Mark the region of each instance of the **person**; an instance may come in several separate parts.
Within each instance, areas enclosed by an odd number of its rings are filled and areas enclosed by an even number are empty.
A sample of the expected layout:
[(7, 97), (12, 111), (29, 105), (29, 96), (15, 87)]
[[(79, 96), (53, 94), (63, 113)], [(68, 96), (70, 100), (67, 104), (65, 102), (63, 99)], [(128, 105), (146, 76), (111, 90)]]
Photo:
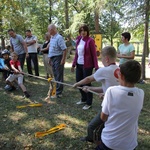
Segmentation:
[[(54, 77), (56, 81), (63, 82), (64, 78), (64, 66), (66, 58), (67, 49), (64, 39), (57, 31), (57, 29), (55, 25), (54, 24), (50, 24), (48, 27), (48, 31), (51, 36), (49, 48), (49, 52), (48, 57), (49, 57), (49, 61), (52, 66)], [(58, 98), (62, 97), (63, 88), (63, 84), (58, 84), (57, 82), (56, 89), (56, 96), (51, 96), (51, 98)]]
[(115, 86), (108, 88), (105, 94), (104, 99), (102, 103), (102, 111), (100, 117), (103, 122), (105, 127), (102, 131), (101, 136), (101, 142), (96, 148), (96, 150), (101, 150), (105, 149), (106, 150), (110, 149), (119, 150), (134, 150), (137, 146), (137, 138), (138, 118), (140, 113), (143, 106), (144, 96), (144, 92), (143, 90), (136, 87), (135, 88), (135, 84), (139, 81), (141, 74), (141, 67), (140, 63), (134, 60), (130, 60), (120, 65), (120, 72), (118, 75), (118, 77), (120, 84), (119, 86)]
[[(76, 81), (78, 82), (86, 77), (93, 74), (92, 73), (94, 67), (96, 71), (99, 67), (98, 66), (98, 62), (97, 58), (96, 53), (95, 43), (93, 39), (89, 37), (89, 29), (87, 25), (83, 25), (79, 28), (79, 32), (80, 36), (77, 37), (76, 46), (76, 51), (74, 59), (72, 65), (71, 71), (74, 72), (75, 66), (76, 68)], [(81, 100), (75, 104), (79, 105), (84, 104), (86, 105), (81, 109), (85, 110), (88, 110), (92, 105), (93, 94), (89, 92), (87, 92), (87, 93), (80, 89), (79, 89), (81, 96)], [(89, 83), (88, 86), (91, 86), (91, 83)]]
[(27, 46), (22, 36), (18, 34), (17, 35), (13, 29), (9, 29), (8, 32), (8, 33), (10, 36), (10, 42), (12, 49), (12, 51), (16, 52), (18, 56), (18, 60), (20, 61), (21, 67), (23, 70), (25, 59), (27, 56), (28, 58), (28, 53)]
[(47, 78), (52, 77), (53, 77), (53, 73), (51, 64), (49, 64), (48, 51), (49, 49), (50, 35), (51, 34), (47, 33), (45, 35), (45, 41), (42, 47), (41, 51), (43, 54), (43, 60), (45, 69), (46, 75)]
[(26, 59), (27, 65), (27, 69), (29, 74), (33, 75), (31, 61), (32, 60), (34, 67), (35, 72), (35, 76), (39, 76), (39, 68), (38, 63), (37, 48), (37, 37), (34, 35), (32, 35), (31, 30), (26, 30), (26, 36), (25, 40), (28, 50), (28, 57)]
[(72, 39), (69, 37), (66, 38), (66, 39), (67, 53), (67, 59), (71, 58), (70, 57), (71, 50), (73, 49), (72, 43)]
[[(107, 46), (103, 48), (101, 52), (101, 59), (104, 66), (104, 67), (99, 68), (95, 73), (74, 84), (73, 87), (77, 87), (81, 85), (87, 84), (95, 81), (97, 82), (101, 82), (102, 84), (102, 86), (101, 87), (97, 87), (87, 86), (83, 87), (83, 90), (86, 91), (91, 90), (98, 93), (100, 97), (103, 97), (104, 93), (106, 92), (107, 88), (111, 86), (117, 85), (119, 84), (118, 79), (117, 73), (119, 69), (119, 68), (116, 64), (116, 50), (114, 47), (110, 46)], [(99, 112), (90, 122), (88, 126), (87, 132), (87, 136), (84, 137), (79, 140), (84, 141), (95, 142), (95, 140), (100, 141), (100, 137), (96, 137), (99, 139), (95, 139), (93, 138), (96, 130), (97, 129), (100, 127), (102, 121), (101, 121), (99, 116), (100, 116), (101, 111), (99, 111)]]
[(135, 50), (134, 46), (130, 43), (129, 43), (131, 36), (129, 32), (125, 32), (120, 35), (122, 35), (122, 39), (121, 37), (123, 44), (120, 45), (118, 49), (118, 52), (117, 57), (120, 58), (120, 62), (119, 63), (120, 65), (124, 63), (129, 60), (134, 59), (135, 54)]
[(28, 98), (30, 97), (29, 93), (27, 92), (26, 88), (23, 83), (23, 76), (22, 69), (20, 63), (18, 59), (18, 56), (16, 52), (12, 52), (11, 57), (12, 55), (12, 60), (10, 60), (11, 69), (12, 69), (14, 73), (9, 75), (10, 76), (6, 79), (6, 83), (12, 87), (12, 90), (15, 90), (16, 89), (14, 85), (13, 86), (13, 81), (16, 79), (18, 79), (18, 84), (22, 90), (24, 94), (25, 97)]
[[(3, 59), (4, 65), (5, 66), (0, 69), (0, 72), (2, 72), (4, 80), (6, 80), (10, 73), (10, 69), (11, 69), (10, 65), (9, 61), (10, 63), (11, 58), (9, 57), (10, 53), (7, 49), (4, 49), (1, 54)], [(2, 64), (2, 66), (3, 66), (3, 65)]]

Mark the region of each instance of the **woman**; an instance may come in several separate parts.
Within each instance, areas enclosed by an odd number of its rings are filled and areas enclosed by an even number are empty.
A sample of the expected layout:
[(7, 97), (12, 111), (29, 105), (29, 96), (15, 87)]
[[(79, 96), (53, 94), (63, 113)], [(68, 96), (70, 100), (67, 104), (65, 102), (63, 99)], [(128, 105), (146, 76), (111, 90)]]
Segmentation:
[(49, 60), (48, 56), (49, 48), (50, 37), (49, 33), (46, 33), (45, 36), (45, 41), (42, 47), (41, 51), (43, 54), (43, 61), (44, 65), (47, 78), (52, 77), (53, 77), (53, 73), (51, 65), (49, 64)]
[[(87, 25), (84, 25), (79, 28), (79, 32), (80, 36), (77, 37), (76, 44), (76, 52), (72, 66), (71, 70), (73, 73), (75, 66), (76, 68), (76, 81), (78, 82), (86, 77), (92, 74), (93, 69), (94, 67), (96, 71), (98, 68), (98, 63), (96, 54), (96, 50), (95, 43), (93, 39), (89, 37), (89, 29)], [(87, 110), (87, 109), (91, 108), (93, 96), (93, 94), (89, 92), (87, 93), (86, 93), (80, 89), (81, 96), (81, 100), (75, 104), (79, 105), (84, 104), (86, 105), (83, 108), (83, 110)], [(87, 85), (90, 86), (91, 86), (91, 83)], [(84, 85), (83, 85), (81, 86), (86, 86)]]

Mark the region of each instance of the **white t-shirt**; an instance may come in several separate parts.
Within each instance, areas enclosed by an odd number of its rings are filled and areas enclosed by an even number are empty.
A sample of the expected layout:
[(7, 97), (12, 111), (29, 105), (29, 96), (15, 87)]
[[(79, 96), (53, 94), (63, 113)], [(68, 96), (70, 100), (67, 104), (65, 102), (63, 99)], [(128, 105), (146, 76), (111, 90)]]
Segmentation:
[(77, 62), (78, 64), (82, 64), (83, 66), (84, 62), (84, 52), (85, 42), (81, 39), (78, 46), (77, 47), (78, 53), (78, 57)]
[(37, 37), (33, 35), (31, 37), (27, 37), (25, 38), (25, 42), (28, 42), (33, 40), (36, 41), (36, 43), (33, 44), (27, 47), (28, 49), (28, 53), (37, 53), (37, 41)]
[(99, 68), (93, 75), (94, 79), (98, 82), (101, 82), (102, 84), (102, 88), (104, 93), (105, 93), (108, 87), (116, 85), (119, 85), (119, 83), (115, 75), (116, 71), (120, 68), (118, 66), (114, 64), (115, 65), (111, 65), (106, 67)]
[(103, 130), (101, 135), (103, 143), (108, 147), (115, 150), (133, 150), (137, 145), (137, 138), (138, 118), (141, 110), (143, 106), (144, 94), (143, 90), (135, 87), (131, 88), (126, 87), (122, 86), (115, 86), (108, 88), (108, 89), (105, 94), (102, 104), (102, 112), (107, 115), (108, 115), (108, 119), (105, 123), (105, 127)]

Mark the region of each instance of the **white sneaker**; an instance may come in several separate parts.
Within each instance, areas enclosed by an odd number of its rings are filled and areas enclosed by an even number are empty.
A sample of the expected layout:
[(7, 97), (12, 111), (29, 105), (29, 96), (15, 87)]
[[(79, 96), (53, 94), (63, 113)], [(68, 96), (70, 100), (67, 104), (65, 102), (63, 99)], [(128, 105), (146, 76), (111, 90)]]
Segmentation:
[(81, 109), (86, 110), (87, 110), (91, 108), (91, 105), (86, 105)]
[(86, 102), (80, 101), (75, 104), (79, 105), (86, 104)]
[(53, 99), (56, 98), (58, 97), (56, 95), (49, 97)]

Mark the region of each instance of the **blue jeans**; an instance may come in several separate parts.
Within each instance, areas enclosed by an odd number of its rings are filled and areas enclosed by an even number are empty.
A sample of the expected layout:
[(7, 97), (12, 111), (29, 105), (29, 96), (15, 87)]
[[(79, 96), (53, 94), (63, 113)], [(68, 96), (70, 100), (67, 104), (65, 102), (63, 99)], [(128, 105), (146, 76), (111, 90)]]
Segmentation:
[[(52, 66), (54, 77), (56, 81), (63, 82), (64, 78), (64, 65), (59, 64), (61, 63), (62, 55), (58, 56), (55, 56), (51, 57), (51, 61), (52, 65), (51, 63)], [(57, 82), (56, 89), (56, 95), (62, 94), (63, 89), (63, 85), (62, 84), (58, 84)]]
[(32, 70), (31, 59), (33, 61), (35, 73), (36, 76), (39, 76), (39, 72), (38, 61), (37, 53), (29, 53), (29, 56), (26, 58), (27, 66), (28, 73), (32, 75), (33, 73), (32, 74)]
[[(88, 76), (92, 75), (93, 68), (90, 68), (86, 69), (82, 66), (84, 65), (81, 65), (77, 64), (76, 69), (76, 81), (78, 82)], [(92, 105), (93, 95), (92, 93), (88, 92), (87, 93), (80, 89), (79, 92), (80, 90), (81, 96), (81, 101), (86, 102), (87, 105)], [(83, 86), (91, 86), (91, 83), (88, 83), (90, 84), (82, 85)]]

